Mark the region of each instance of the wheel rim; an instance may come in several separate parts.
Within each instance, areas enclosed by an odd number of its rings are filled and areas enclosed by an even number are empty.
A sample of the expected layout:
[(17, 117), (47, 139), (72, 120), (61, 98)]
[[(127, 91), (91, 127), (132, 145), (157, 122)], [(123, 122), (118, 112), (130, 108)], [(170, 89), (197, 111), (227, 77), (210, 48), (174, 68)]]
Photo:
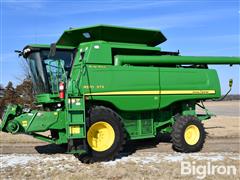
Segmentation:
[(115, 138), (115, 134), (114, 130), (110, 124), (106, 122), (100, 121), (101, 122), (94, 123), (89, 129), (87, 133), (87, 140), (89, 145), (93, 150), (101, 152), (101, 151), (105, 151), (111, 147), (114, 142)]
[(195, 125), (190, 125), (185, 129), (184, 138), (187, 144), (192, 145), (194, 145), (199, 141), (200, 137), (200, 133), (199, 128)]

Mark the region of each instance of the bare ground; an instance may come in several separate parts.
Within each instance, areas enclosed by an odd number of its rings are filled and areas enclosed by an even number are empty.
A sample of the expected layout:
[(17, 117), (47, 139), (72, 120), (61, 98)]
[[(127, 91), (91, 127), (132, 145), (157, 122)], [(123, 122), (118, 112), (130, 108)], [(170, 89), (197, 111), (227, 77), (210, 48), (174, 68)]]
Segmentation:
[(191, 168), (201, 166), (206, 167), (208, 163), (214, 166), (232, 166), (236, 167), (236, 174), (232, 173), (228, 176), (215, 173), (215, 175), (207, 174), (206, 179), (240, 179), (240, 124), (239, 101), (233, 101), (231, 102), (207, 102), (206, 105), (212, 112), (217, 114), (218, 116), (204, 122), (204, 125), (208, 134), (204, 148), (200, 153), (181, 154), (173, 151), (169, 142), (168, 138), (162, 138), (159, 144), (151, 140), (140, 142), (134, 144), (136, 151), (132, 154), (128, 156), (121, 154), (118, 159), (114, 161), (91, 164), (82, 164), (73, 155), (62, 154), (62, 149), (54, 145), (49, 145), (36, 140), (29, 136), (23, 135), (12, 135), (4, 133), (0, 133), (0, 160), (1, 166), (0, 175), (0, 179), (135, 179), (194, 179), (204, 177), (198, 173), (187, 175), (181, 174), (181, 162), (188, 162), (192, 164)]
[[(238, 167), (240, 158), (239, 154), (231, 153), (200, 153), (190, 154), (168, 153), (137, 152), (135, 154), (114, 161), (89, 164), (83, 164), (78, 161), (72, 155), (36, 155), (16, 154), (6, 155), (1, 158), (3, 163), (1, 170), (1, 179), (79, 179), (144, 179), (192, 179), (196, 179), (197, 175), (181, 175), (181, 162), (189, 162), (194, 163), (197, 165), (205, 165), (209, 163), (220, 166), (220, 165), (233, 166)], [(208, 175), (206, 179), (227, 179), (225, 178), (233, 179), (239, 177), (239, 169), (236, 174), (226, 175)]]

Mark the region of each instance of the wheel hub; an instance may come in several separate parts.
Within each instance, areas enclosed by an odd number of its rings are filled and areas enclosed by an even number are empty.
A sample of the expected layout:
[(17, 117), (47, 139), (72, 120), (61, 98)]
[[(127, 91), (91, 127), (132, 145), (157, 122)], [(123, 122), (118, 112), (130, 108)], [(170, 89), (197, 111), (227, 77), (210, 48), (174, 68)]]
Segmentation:
[(194, 145), (199, 141), (200, 137), (200, 133), (199, 128), (195, 125), (189, 125), (185, 130), (184, 134), (184, 138), (187, 144), (192, 145)]
[(110, 124), (106, 122), (100, 121), (101, 122), (94, 123), (89, 129), (87, 133), (87, 140), (89, 145), (93, 150), (101, 152), (101, 151), (105, 151), (111, 147), (114, 142), (115, 138), (115, 134), (114, 130)]

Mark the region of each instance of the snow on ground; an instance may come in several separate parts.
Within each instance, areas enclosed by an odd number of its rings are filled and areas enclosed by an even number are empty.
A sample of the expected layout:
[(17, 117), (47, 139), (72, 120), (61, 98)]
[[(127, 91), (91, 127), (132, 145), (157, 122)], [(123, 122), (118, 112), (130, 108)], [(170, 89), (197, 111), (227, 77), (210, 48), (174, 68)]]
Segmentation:
[[(118, 164), (123, 164), (131, 162), (138, 164), (143, 165), (151, 163), (174, 162), (180, 162), (184, 160), (190, 160), (188, 159), (199, 161), (197, 160), (218, 161), (222, 161), (226, 158), (239, 161), (240, 159), (240, 154), (236, 153), (194, 153), (190, 154), (174, 153), (168, 154), (170, 153), (162, 153), (144, 152), (140, 152), (134, 154), (127, 157), (123, 157), (114, 161), (104, 162), (99, 163), (104, 166), (115, 166)], [(66, 161), (73, 162), (81, 164), (73, 155), (60, 154), (56, 155), (26, 154), (5, 154), (0, 156), (0, 165), (2, 170), (8, 167), (13, 167), (18, 165), (23, 166), (31, 163), (34, 164), (44, 163), (51, 162), (52, 164), (60, 167), (62, 163)]]
[(89, 164), (84, 164), (72, 155), (68, 154), (54, 154), (50, 155), (44, 154), (4, 154), (0, 155), (0, 180), (39, 179), (64, 179), (69, 179), (73, 180), (82, 179), (90, 180), (109, 179), (123, 179), (121, 180), (129, 179), (133, 180), (138, 179), (147, 179), (151, 180), (168, 179), (183, 179), (196, 180), (196, 174), (192, 174), (184, 176), (181, 173), (181, 162), (185, 161), (194, 163), (194, 165), (204, 165), (206, 166), (209, 161), (214, 165), (230, 165), (236, 167), (238, 174), (231, 174), (231, 176), (218, 174), (217, 176), (209, 175), (209, 179), (217, 179), (221, 180), (230, 179), (236, 179), (236, 177), (240, 177), (239, 171), (240, 153), (199, 153), (183, 154), (179, 153), (141, 152), (139, 151), (131, 155), (123, 157), (114, 161), (104, 162)]
[(227, 157), (233, 160), (240, 160), (240, 154), (236, 153), (194, 153), (190, 154), (176, 153), (170, 153), (172, 154), (166, 153), (155, 153), (141, 152), (141, 153), (115, 160), (116, 161), (102, 162), (102, 164), (107, 165), (115, 165), (118, 163), (130, 162), (131, 161), (136, 163), (139, 164), (159, 163), (164, 162), (181, 162), (181, 161), (190, 159), (194, 160), (198, 160), (217, 161), (221, 161), (225, 159)]

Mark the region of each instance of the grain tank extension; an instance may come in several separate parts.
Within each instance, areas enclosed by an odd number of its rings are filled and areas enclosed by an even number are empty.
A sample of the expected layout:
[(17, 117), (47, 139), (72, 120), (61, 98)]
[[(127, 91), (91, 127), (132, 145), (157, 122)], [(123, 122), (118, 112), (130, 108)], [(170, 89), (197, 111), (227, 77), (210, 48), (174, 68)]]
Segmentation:
[[(212, 117), (202, 104), (205, 100), (217, 99), (221, 96), (219, 79), (216, 70), (208, 68), (208, 64), (221, 64), (240, 65), (240, 57), (212, 57), (180, 56), (179, 52), (162, 51), (158, 45), (167, 40), (160, 31), (154, 30), (99, 25), (90, 27), (66, 30), (56, 43), (50, 45), (38, 44), (27, 45), (20, 53), (28, 62), (36, 98), (36, 103), (40, 109), (31, 109), (17, 105), (9, 105), (6, 109), (1, 124), (1, 131), (14, 134), (24, 133), (47, 142), (67, 146), (66, 152), (74, 154), (83, 162), (91, 162), (113, 160), (124, 148), (126, 143), (134, 140), (147, 139), (151, 140), (160, 134), (171, 133), (173, 148), (178, 151), (187, 153), (200, 151), (203, 146), (206, 134), (202, 122)], [(204, 109), (205, 114), (197, 114), (195, 110), (197, 105)], [(50, 130), (51, 136), (44, 136), (39, 133)]]

